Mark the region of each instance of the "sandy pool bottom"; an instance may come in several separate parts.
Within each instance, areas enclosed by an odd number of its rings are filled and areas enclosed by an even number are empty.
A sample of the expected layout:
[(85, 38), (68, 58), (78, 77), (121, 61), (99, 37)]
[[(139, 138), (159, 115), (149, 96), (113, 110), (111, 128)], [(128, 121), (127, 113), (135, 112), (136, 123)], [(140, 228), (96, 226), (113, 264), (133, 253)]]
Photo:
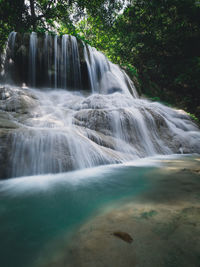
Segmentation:
[[(83, 225), (79, 229), (73, 236), (69, 244), (62, 248), (59, 252), (49, 256), (48, 262), (42, 264), (43, 267), (131, 267), (160, 267), (164, 266), (185, 267), (200, 267), (200, 158), (195, 158), (190, 160), (179, 160), (169, 161), (165, 160), (163, 167), (151, 173), (149, 177), (152, 181), (152, 185), (151, 189), (134, 198), (129, 198), (116, 207), (103, 212), (99, 215), (89, 220)], [(112, 234), (117, 231), (121, 231), (129, 234), (133, 239), (132, 243), (126, 242)]]

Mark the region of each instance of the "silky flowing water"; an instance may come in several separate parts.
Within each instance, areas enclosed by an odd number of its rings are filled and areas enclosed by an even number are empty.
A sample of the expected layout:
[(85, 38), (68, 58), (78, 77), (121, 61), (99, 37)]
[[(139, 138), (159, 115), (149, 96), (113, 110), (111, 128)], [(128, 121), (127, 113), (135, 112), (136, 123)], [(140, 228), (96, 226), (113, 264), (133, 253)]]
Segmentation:
[[(84, 223), (107, 210), (114, 209), (124, 201), (152, 190), (153, 180), (162, 175), (160, 165), (163, 158), (171, 161), (184, 159), (185, 165), (194, 158), (184, 158), (183, 154), (200, 154), (200, 131), (186, 113), (139, 97), (133, 83), (124, 70), (109, 61), (102, 53), (69, 35), (58, 36), (31, 34), (20, 34), (14, 32), (10, 34), (1, 70), (0, 103), (0, 179), (10, 179), (0, 181), (0, 218), (1, 222), (0, 235), (0, 267), (37, 267), (48, 264), (48, 255), (57, 255), (61, 246), (66, 247), (66, 251), (70, 252), (70, 241), (72, 237)], [(148, 160), (149, 157), (157, 157), (157, 160)], [(78, 266), (72, 263), (67, 262), (68, 266)], [(54, 265), (60, 267), (64, 265)]]

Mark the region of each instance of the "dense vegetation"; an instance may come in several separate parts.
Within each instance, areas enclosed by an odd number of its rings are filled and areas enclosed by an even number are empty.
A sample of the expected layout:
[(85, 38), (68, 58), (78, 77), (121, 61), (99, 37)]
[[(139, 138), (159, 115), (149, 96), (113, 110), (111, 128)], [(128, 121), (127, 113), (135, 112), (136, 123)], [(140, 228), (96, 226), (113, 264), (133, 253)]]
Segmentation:
[(120, 1), (108, 0), (80, 0), (76, 1), (70, 0), (53, 1), (41, 0), (20, 0), (16, 1), (10, 0), (0, 0), (0, 45), (3, 46), (8, 34), (11, 30), (20, 31), (47, 31), (62, 33), (71, 33), (83, 39), (104, 52), (113, 61), (125, 67), (136, 82), (142, 93), (150, 97), (162, 100), (185, 109), (200, 118), (200, 14), (200, 2), (196, 0), (153, 0), (149, 1), (145, 0)]

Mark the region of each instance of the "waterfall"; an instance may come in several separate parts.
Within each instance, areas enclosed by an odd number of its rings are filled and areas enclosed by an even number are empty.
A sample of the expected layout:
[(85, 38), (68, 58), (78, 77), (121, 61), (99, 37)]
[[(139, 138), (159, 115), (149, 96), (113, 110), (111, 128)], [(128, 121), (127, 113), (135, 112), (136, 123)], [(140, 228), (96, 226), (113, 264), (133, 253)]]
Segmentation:
[(58, 77), (57, 73), (57, 69), (58, 55), (58, 46), (57, 41), (58, 43), (58, 39), (57, 35), (55, 35), (54, 40), (54, 87), (57, 88), (57, 75)]
[(14, 49), (16, 36), (17, 32), (11, 32), (8, 39), (10, 43), (11, 51), (11, 56), (14, 57)]
[(45, 85), (48, 87), (51, 87), (51, 79), (52, 81), (51, 74), (51, 70), (52, 72), (51, 67), (52, 64), (51, 59), (51, 44), (52, 46), (51, 36), (47, 33), (45, 33), (44, 45), (44, 49), (45, 65), (44, 67), (46, 71)]
[(90, 86), (93, 93), (95, 92), (95, 81), (97, 82), (96, 75), (97, 74), (93, 72), (92, 63), (94, 62), (91, 62), (91, 58), (89, 61), (88, 48), (85, 44), (86, 43), (83, 43), (84, 47), (84, 56), (87, 66), (89, 78)]
[(2, 79), (10, 83), (14, 82), (13, 81), (13, 79), (12, 79), (14, 75), (13, 74), (15, 66), (14, 65), (14, 59), (13, 61), (15, 54), (15, 44), (17, 32), (12, 31), (9, 35), (5, 50), (5, 51), (1, 56), (1, 79)]
[(68, 44), (69, 36), (65, 34), (65, 35), (62, 36), (62, 60), (60, 62), (61, 65), (60, 66), (62, 75), (61, 80), (61, 88), (67, 88), (68, 69), (69, 63), (68, 46)]
[(71, 36), (72, 50), (72, 58), (73, 74), (73, 80), (74, 82), (73, 87), (80, 90), (81, 89), (82, 89), (81, 79), (81, 75), (80, 60), (78, 49), (77, 39), (73, 36)]
[(37, 34), (34, 32), (32, 32), (30, 36), (29, 54), (29, 84), (34, 87), (35, 87), (36, 83), (36, 67), (37, 45)]
[[(57, 88), (75, 90), (82, 90), (82, 89), (96, 93), (104, 93), (102, 94), (112, 93), (117, 91), (125, 93), (131, 93), (134, 97), (138, 97), (137, 93), (132, 82), (125, 72), (116, 65), (107, 60), (104, 54), (98, 51), (94, 48), (76, 39), (76, 37), (65, 34), (61, 38), (56, 35), (52, 38), (50, 34), (46, 33), (40, 35), (34, 32), (31, 33), (29, 39), (29, 45), (22, 40), (27, 39), (27, 35), (20, 35), (14, 32), (9, 35), (8, 45), (11, 52), (9, 58), (12, 58), (13, 65), (12, 72), (7, 68), (4, 79), (9, 83), (9, 79), (5, 78), (10, 76), (14, 83), (20, 85), (27, 84), (31, 87)], [(24, 62), (28, 62), (27, 66), (23, 66)], [(16, 43), (16, 37), (20, 40)], [(28, 76), (25, 75), (27, 71)]]
[[(188, 153), (200, 153), (200, 132), (198, 128), (183, 111), (176, 110), (163, 105), (139, 98), (133, 83), (125, 72), (118, 66), (110, 62), (102, 53), (71, 36), (67, 35), (60, 37), (56, 35), (52, 38), (49, 34), (40, 35), (33, 33), (29, 36), (29, 47), (16, 33), (12, 33), (9, 37), (6, 59), (13, 61), (13, 69), (16, 74), (20, 66), (21, 60), (19, 51), (23, 51), (23, 59), (27, 53), (28, 61), (28, 76), (18, 77), (17, 81), (28, 84), (33, 88), (28, 88), (4, 85), (0, 86), (0, 115), (2, 115), (0, 137), (0, 160), (2, 164), (0, 172), (0, 178), (15, 177), (19, 176), (62, 172), (105, 164), (121, 163), (149, 156)], [(13, 71), (8, 68), (4, 71), (10, 73), (14, 81)], [(26, 41), (27, 36), (23, 36)]]

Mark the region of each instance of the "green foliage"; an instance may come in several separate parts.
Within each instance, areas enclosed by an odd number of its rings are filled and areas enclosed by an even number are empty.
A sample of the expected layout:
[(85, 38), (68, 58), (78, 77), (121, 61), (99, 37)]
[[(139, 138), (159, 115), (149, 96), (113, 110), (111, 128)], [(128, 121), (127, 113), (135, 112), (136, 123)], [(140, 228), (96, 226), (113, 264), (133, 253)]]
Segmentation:
[(197, 115), (197, 109), (200, 105), (200, 5), (198, 1), (194, 0), (163, 0), (159, 1), (155, 0), (148, 1), (138, 0), (132, 0), (122, 14), (118, 15), (110, 28), (106, 27), (100, 17), (88, 17), (77, 26), (80, 35), (82, 34), (93, 45), (104, 52), (112, 61), (121, 65), (130, 73), (132, 77), (139, 77), (142, 92), (151, 97), (156, 96), (162, 100), (185, 109)]
[(161, 102), (160, 98), (158, 97), (154, 97), (150, 98), (152, 101)]
[(24, 2), (23, 0), (16, 1), (8, 0), (1, 0), (0, 3), (0, 53), (4, 47), (5, 43), (7, 39), (8, 34), (12, 31), (16, 29), (16, 30), (21, 31), (22, 29), (20, 26), (20, 25), (23, 21), (24, 24), (24, 20), (22, 14), (25, 13)]
[(136, 68), (130, 64), (128, 63), (122, 63), (121, 66), (122, 67), (126, 69), (131, 75), (131, 76), (135, 76), (138, 77), (138, 73)]
[[(200, 8), (196, 5), (196, 1), (190, 0), (157, 1), (153, 0), (150, 2), (135, 0), (132, 6), (128, 7), (125, 12), (118, 21), (118, 28), (120, 27), (120, 32), (124, 38), (121, 38), (123, 41), (124, 54), (128, 55), (128, 51), (132, 51), (132, 62), (137, 68), (143, 84), (143, 90), (147, 93), (154, 93), (161, 95), (166, 89), (173, 92), (176, 99), (178, 104), (180, 98), (187, 96), (187, 101), (185, 98), (184, 103), (187, 109), (195, 113), (195, 107), (198, 106), (200, 101), (199, 96), (200, 72), (199, 64), (200, 54), (199, 50), (200, 40)], [(161, 99), (165, 99), (165, 92)], [(127, 35), (130, 30), (132, 35)], [(156, 90), (152, 84), (157, 86)]]
[(190, 116), (193, 121), (199, 125), (200, 125), (200, 121), (195, 115), (188, 112), (186, 113)]

